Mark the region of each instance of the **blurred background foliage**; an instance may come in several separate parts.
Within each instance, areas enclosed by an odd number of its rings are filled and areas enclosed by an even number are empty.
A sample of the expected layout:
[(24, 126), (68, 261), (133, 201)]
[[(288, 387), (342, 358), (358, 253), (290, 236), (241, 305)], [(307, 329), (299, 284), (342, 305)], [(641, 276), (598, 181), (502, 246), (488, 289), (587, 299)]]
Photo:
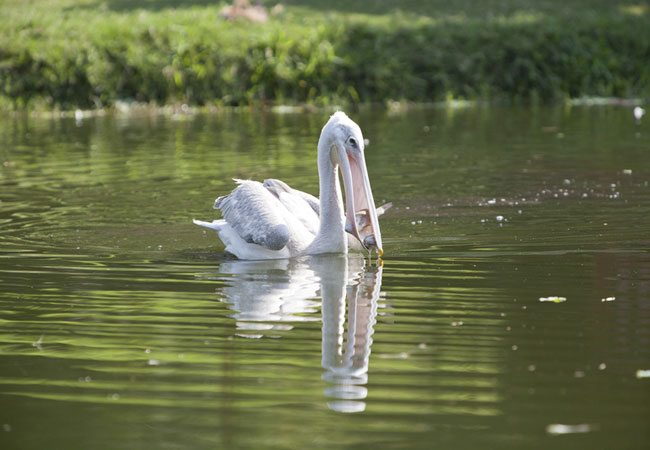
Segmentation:
[(477, 99), (515, 101), (552, 101), (586, 96), (650, 98), (650, 3), (641, 1), (569, 0), (441, 1), (335, 0), (324, 2), (314, 0), (262, 1), (269, 18), (261, 24), (240, 18), (232, 20), (219, 16), (227, 2), (196, 0), (4, 0), (0, 8), (0, 105), (4, 109), (61, 109), (113, 107), (118, 102), (228, 106), (274, 103), (322, 105), (397, 101), (428, 102), (455, 99)]

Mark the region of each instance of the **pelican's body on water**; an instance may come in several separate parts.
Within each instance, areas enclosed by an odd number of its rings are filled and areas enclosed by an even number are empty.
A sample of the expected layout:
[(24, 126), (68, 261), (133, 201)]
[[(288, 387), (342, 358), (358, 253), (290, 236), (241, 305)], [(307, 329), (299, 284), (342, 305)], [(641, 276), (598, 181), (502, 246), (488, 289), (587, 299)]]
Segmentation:
[[(322, 130), (318, 144), (319, 198), (292, 188), (280, 180), (268, 179), (264, 183), (248, 180), (234, 180), (239, 184), (229, 195), (220, 197), (214, 202), (214, 208), (222, 210), (223, 218), (212, 222), (193, 220), (195, 224), (215, 230), (226, 247), (226, 251), (241, 259), (276, 259), (326, 253), (346, 253), (349, 246), (371, 250), (375, 248), (380, 255), (384, 252), (377, 217), (385, 208), (376, 209), (366, 169), (364, 151), (364, 140), (359, 126), (342, 112), (333, 114)], [(338, 175), (340, 167), (346, 194), (346, 211), (344, 211), (342, 195)]]

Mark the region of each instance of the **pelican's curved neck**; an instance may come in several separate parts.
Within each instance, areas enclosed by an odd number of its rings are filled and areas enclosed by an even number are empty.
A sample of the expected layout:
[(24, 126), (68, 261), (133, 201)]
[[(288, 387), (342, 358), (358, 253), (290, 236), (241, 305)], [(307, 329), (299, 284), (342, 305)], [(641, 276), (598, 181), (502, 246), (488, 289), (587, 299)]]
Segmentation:
[(311, 246), (310, 253), (347, 253), (347, 238), (345, 234), (345, 218), (341, 190), (338, 175), (338, 168), (331, 160), (332, 141), (324, 130), (319, 140), (318, 149), (319, 194), (320, 200), (320, 222), (319, 231)]

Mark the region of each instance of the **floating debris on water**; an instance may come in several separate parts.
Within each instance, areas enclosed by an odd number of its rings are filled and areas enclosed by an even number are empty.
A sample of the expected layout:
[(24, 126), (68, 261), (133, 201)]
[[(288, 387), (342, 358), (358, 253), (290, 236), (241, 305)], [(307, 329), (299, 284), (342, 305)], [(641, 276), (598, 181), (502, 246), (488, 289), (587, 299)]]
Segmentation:
[(554, 296), (550, 296), (548, 297), (540, 297), (539, 300), (541, 302), (548, 302), (559, 303), (567, 301), (566, 297)]
[(636, 378), (640, 379), (643, 378), (650, 378), (650, 369), (642, 370), (644, 369), (638, 369), (636, 373)]
[(148, 361), (148, 365), (153, 366), (158, 366), (160, 364), (159, 360), (153, 359), (149, 359)]
[(630, 175), (632, 174), (632, 170), (630, 169), (625, 169), (621, 172), (626, 175)]
[(613, 296), (609, 297), (606, 297), (601, 299), (601, 302), (610, 302), (615, 301), (616, 298)]
[(633, 114), (636, 121), (640, 121), (641, 119), (645, 114), (645, 109), (639, 106), (636, 106), (633, 110)]
[(32, 343), (32, 346), (37, 348), (40, 350), (42, 350), (43, 339), (43, 335), (41, 335), (37, 341)]
[(500, 222), (504, 220), (504, 216), (500, 215), (497, 215), (496, 218), (497, 221)]
[(552, 435), (558, 435), (580, 433), (587, 433), (592, 431), (596, 428), (592, 425), (588, 424), (578, 424), (574, 425), (560, 424), (551, 424), (546, 427), (546, 433)]

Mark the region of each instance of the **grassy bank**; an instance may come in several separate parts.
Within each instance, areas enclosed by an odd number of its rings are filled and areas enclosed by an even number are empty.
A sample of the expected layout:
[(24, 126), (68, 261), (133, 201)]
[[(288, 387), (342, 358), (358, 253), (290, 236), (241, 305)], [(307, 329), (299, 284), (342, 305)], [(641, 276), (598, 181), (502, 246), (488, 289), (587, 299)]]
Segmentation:
[(426, 102), (451, 98), (549, 100), (587, 96), (650, 97), (650, 12), (647, 2), (635, 5), (595, 0), (520, 0), (473, 2), (468, 0), (396, 3), (381, 0), (349, 2), (283, 1), (284, 11), (261, 24), (220, 19), (219, 12), (225, 3), (202, 0), (173, 1), (169, 0), (5, 0), (0, 6), (0, 107), (5, 109), (26, 108), (60, 109), (107, 107), (118, 101), (134, 101), (158, 104), (239, 105), (265, 102), (322, 104), (398, 100)]

